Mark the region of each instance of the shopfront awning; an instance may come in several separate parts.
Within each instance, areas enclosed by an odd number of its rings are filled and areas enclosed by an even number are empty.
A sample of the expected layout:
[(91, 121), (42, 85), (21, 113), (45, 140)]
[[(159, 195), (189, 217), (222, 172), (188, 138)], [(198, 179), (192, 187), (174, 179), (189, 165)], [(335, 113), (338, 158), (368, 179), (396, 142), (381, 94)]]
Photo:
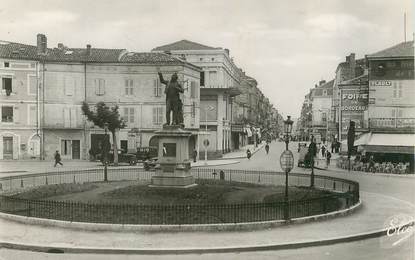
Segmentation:
[(415, 134), (403, 134), (393, 133), (389, 134), (385, 133), (367, 133), (366, 136), (360, 136), (363, 138), (359, 138), (359, 144), (355, 143), (357, 145), (367, 152), (384, 153), (393, 153), (410, 154), (414, 154), (415, 148)]
[(245, 130), (246, 132), (248, 137), (251, 137), (252, 136), (252, 132), (250, 128), (249, 127), (245, 128)]

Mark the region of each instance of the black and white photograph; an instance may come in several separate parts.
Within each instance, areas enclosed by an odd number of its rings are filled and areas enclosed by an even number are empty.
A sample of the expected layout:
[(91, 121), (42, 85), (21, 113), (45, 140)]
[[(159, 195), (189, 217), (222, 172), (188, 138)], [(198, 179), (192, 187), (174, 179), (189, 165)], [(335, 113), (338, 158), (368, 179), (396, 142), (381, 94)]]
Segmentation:
[(210, 259), (259, 260), (415, 260), (415, 84), (414, 53), (415, 21), (413, 0), (367, 0), (121, 0), (0, 0), (0, 260), (132, 260), (141, 259), (176, 260)]

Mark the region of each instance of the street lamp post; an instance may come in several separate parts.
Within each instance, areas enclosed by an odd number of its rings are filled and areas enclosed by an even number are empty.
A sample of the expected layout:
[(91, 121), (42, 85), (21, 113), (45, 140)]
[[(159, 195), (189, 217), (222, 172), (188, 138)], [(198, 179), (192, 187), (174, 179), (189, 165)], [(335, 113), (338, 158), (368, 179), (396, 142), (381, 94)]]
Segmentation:
[(108, 158), (108, 149), (107, 151), (108, 145), (108, 125), (109, 125), (106, 121), (104, 124), (105, 137), (104, 150), (105, 155), (104, 156), (104, 181), (107, 182), (108, 180), (107, 172)]
[(293, 161), (293, 156), (292, 152), (288, 149), (290, 134), (291, 136), (293, 122), (290, 118), (292, 117), (288, 116), (287, 115), (287, 120), (284, 120), (284, 129), (285, 137), (286, 149), (282, 154), (280, 158), (281, 167), (285, 172), (285, 188), (284, 205), (285, 203), (284, 210), (284, 218), (285, 220), (289, 220), (289, 208), (288, 181), (288, 174), (291, 170), (293, 167), (294, 162)]

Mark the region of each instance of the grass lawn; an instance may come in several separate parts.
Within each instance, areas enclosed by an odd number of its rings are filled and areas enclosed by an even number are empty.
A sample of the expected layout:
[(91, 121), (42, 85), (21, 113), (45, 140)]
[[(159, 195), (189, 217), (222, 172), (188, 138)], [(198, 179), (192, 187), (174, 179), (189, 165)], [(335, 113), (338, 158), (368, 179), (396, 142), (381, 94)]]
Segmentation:
[[(2, 211), (20, 215), (80, 222), (135, 224), (196, 224), (219, 223), (235, 223), (283, 219), (285, 206), (284, 201), (284, 186), (269, 186), (247, 183), (231, 182), (215, 180), (199, 180), (197, 186), (186, 189), (158, 188), (150, 188), (146, 182), (138, 181), (101, 182), (80, 184), (64, 184), (50, 185), (37, 187), (9, 197), (16, 198), (42, 200), (30, 203), (26, 201), (0, 202)], [(301, 187), (289, 187), (289, 194), (290, 201), (289, 214), (293, 218), (320, 214), (340, 209), (344, 203), (330, 192)], [(308, 199), (305, 203), (296, 201)]]
[[(24, 192), (16, 195), (14, 197), (29, 199), (41, 199), (61, 201), (89, 202), (96, 203), (125, 204), (159, 205), (216, 204), (233, 204), (259, 202), (282, 202), (284, 199), (285, 186), (267, 186), (255, 184), (239, 182), (215, 181), (199, 181), (197, 186), (187, 189), (159, 188), (149, 187), (147, 182), (129, 181), (107, 182), (102, 182), (78, 184), (62, 184), (42, 186)], [(302, 187), (289, 187), (289, 197), (290, 201), (314, 198), (330, 195), (330, 192)]]

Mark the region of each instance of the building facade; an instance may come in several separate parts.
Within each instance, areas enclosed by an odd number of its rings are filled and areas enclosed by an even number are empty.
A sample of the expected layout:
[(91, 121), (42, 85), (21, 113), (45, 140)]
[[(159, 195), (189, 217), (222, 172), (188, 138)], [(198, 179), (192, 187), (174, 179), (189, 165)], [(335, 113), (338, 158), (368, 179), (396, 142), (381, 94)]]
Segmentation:
[[(151, 51), (158, 53), (165, 53), (195, 65), (201, 68), (200, 79), (199, 83), (200, 89), (200, 131), (199, 146), (203, 147), (205, 142), (210, 144), (207, 147), (209, 157), (220, 157), (224, 154), (239, 146), (232, 137), (232, 101), (234, 97), (240, 94), (239, 88), (241, 79), (241, 71), (234, 63), (229, 54), (229, 49), (216, 48), (185, 40), (173, 43), (157, 47)], [(208, 142), (203, 141), (208, 140)]]
[(311, 106), (311, 116), (312, 120), (311, 125), (312, 129), (312, 133), (315, 137), (319, 136), (322, 142), (331, 141), (332, 137), (329, 131), (329, 123), (331, 120), (331, 112), (333, 92), (333, 86), (334, 80), (327, 82), (323, 80), (311, 90), (310, 96)]
[(19, 159), (40, 158), (40, 129), (39, 121), (40, 117), (39, 108), (39, 93), (38, 85), (39, 63), (31, 58), (36, 55), (36, 49), (32, 49), (28, 46), (5, 42), (0, 42), (0, 64), (1, 90), (0, 94), (1, 112), (2, 118), (0, 124), (0, 159)]
[[(92, 106), (101, 101), (110, 106), (118, 105), (120, 115), (126, 123), (126, 128), (120, 130), (117, 134), (118, 147), (133, 151), (138, 147), (154, 146), (156, 141), (152, 137), (155, 131), (160, 129), (165, 122), (165, 100), (164, 87), (160, 83), (157, 73), (160, 69), (167, 80), (174, 72), (178, 73), (180, 83), (184, 86), (185, 91), (182, 95), (185, 128), (192, 132), (189, 151), (197, 150), (199, 123), (199, 86), (200, 68), (176, 58), (160, 53), (142, 53), (128, 52), (123, 49), (103, 49), (93, 48), (89, 45), (85, 48), (69, 48), (61, 44), (56, 48), (47, 48), (47, 41), (45, 35), (38, 35), (38, 46), (6, 43), (0, 46), (0, 57), (10, 64), (24, 64), (22, 58), (28, 59), (28, 69), (23, 75), (18, 69), (5, 73), (2, 88), (6, 94), (0, 97), (10, 106), (2, 106), (2, 114), (4, 118), (0, 130), (2, 137), (0, 141), (1, 150), (0, 159), (21, 159), (31, 157), (31, 152), (42, 159), (52, 159), (55, 151), (59, 151), (63, 159), (87, 159), (91, 150), (99, 151), (103, 130), (86, 121), (81, 111), (83, 101)], [(28, 50), (19, 56), (18, 51), (22, 52), (25, 45)], [(16, 109), (25, 113), (17, 113)], [(22, 81), (27, 77), (27, 83)], [(24, 86), (28, 91), (23, 91)]]

